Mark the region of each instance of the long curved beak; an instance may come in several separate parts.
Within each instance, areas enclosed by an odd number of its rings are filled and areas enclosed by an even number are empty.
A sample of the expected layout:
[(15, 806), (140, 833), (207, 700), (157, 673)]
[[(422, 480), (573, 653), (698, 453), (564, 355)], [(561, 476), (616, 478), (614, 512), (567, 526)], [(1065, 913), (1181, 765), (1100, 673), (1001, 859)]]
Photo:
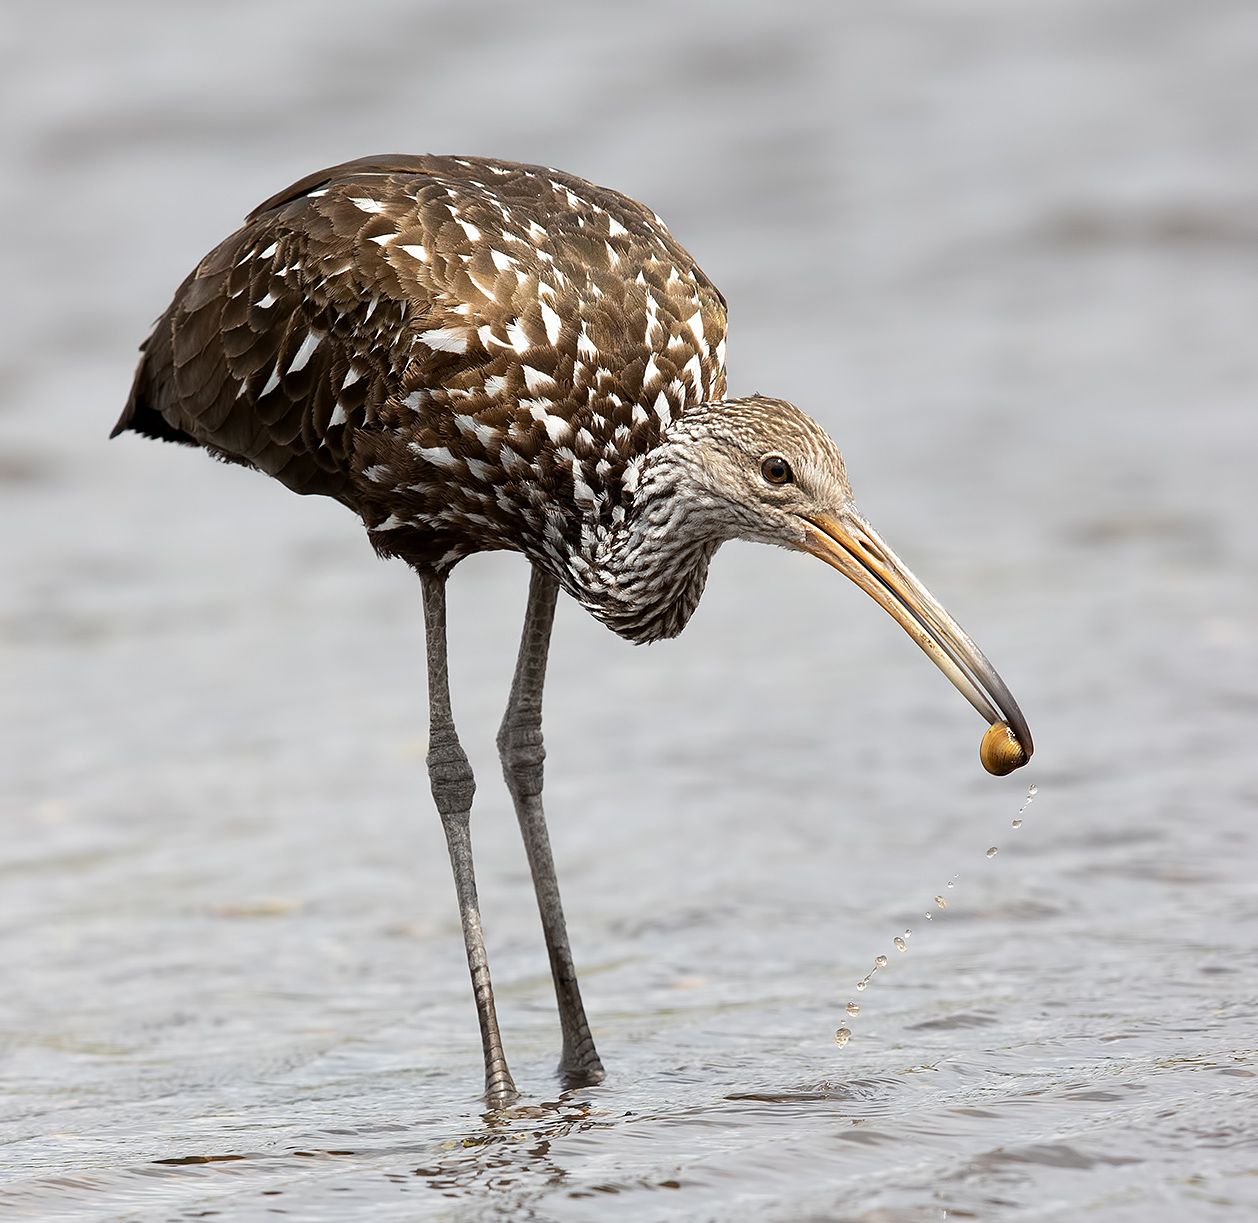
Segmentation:
[(802, 548), (842, 572), (889, 613), (939, 668), (989, 725), (1005, 721), (1029, 760), (1034, 744), (1022, 713), (997, 672), (978, 647), (862, 517), (850, 509), (841, 518), (820, 514), (803, 519), (806, 535)]

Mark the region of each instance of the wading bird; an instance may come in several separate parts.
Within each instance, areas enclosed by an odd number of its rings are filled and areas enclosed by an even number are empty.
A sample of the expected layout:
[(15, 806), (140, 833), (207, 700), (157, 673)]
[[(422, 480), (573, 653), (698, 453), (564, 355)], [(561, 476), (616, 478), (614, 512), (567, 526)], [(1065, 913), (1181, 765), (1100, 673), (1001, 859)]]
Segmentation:
[(533, 567), (521, 645), (498, 745), (531, 867), (556, 990), (563, 1042), (560, 1072), (567, 1084), (599, 1082), (604, 1075), (581, 1001), (542, 810), (542, 694), (556, 595), (561, 588), (617, 634), (636, 643), (668, 638), (681, 632), (699, 601), (714, 551), (734, 537), (800, 550), (828, 562), (880, 602), (1000, 735), (983, 762), (994, 772), (1024, 764), (1033, 744), (1018, 707), (986, 658), (872, 529), (855, 508), (840, 451), (817, 423), (783, 400), (756, 395), (726, 400), (724, 299), (654, 212), (630, 198), (557, 170), (478, 158), (388, 155), (365, 158), (312, 174), (264, 202), (187, 277), (144, 345), (129, 400), (115, 429), (186, 444), (272, 475), (296, 493), (331, 496), (361, 516), (376, 552), (409, 562), (422, 580), (430, 707), (428, 774), (449, 847), (483, 1045), (488, 1103), (499, 1107), (517, 1097), (500, 1039), (476, 893), (470, 835), (474, 779), (451, 718), (446, 651), (446, 580), (461, 558), (485, 550), (519, 551)]

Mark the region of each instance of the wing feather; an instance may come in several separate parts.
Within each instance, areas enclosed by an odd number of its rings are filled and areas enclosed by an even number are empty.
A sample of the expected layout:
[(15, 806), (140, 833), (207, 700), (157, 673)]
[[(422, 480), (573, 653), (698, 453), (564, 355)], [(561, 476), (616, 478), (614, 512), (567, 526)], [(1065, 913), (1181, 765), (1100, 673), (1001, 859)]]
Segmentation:
[[(724, 397), (725, 300), (653, 212), (634, 200), (556, 170), (473, 159), (388, 155), (319, 170), (266, 200), (188, 276), (145, 344), (129, 401), (117, 427), (194, 445), (269, 473), (297, 492), (331, 495), (357, 510), (373, 531), (406, 515), (411, 556), (538, 543), (562, 512), (566, 535), (581, 541), (593, 524), (606, 528), (632, 497), (636, 474), (621, 480), (630, 463), (649, 452), (686, 405)], [(403, 533), (392, 528), (383, 537), (401, 546)]]

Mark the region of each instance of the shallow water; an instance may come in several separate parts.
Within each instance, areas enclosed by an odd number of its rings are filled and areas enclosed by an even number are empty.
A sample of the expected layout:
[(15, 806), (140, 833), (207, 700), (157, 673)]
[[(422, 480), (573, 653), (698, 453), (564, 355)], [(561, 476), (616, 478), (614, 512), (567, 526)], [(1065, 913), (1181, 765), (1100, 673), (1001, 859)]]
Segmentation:
[[(409, 5), (219, 4), (201, 14), (130, 0), (109, 5), (12, 3), (3, 37), (0, 216), (9, 293), (0, 296), (0, 661), (4, 756), (0, 808), (0, 1215), (58, 1218), (828, 1219), (1244, 1217), (1258, 1206), (1256, 864), (1258, 612), (1254, 478), (1258, 294), (1258, 15), (1251, 5), (1070, 0), (1032, 12), (984, 0), (955, 5), (639, 6), (431, 12)], [(979, 770), (977, 719), (884, 616), (823, 566), (763, 548), (726, 548), (693, 624), (679, 641), (637, 651), (561, 606), (547, 710), (549, 812), (575, 949), (608, 1083), (562, 1094), (553, 1077), (559, 1037), (531, 887), (492, 749), (526, 585), (513, 557), (469, 561), (451, 587), (455, 708), (481, 782), (473, 833), (501, 1022), (523, 1101), (504, 1116), (481, 1116), (479, 1049), (445, 853), (424, 778), (424, 683), (417, 583), (400, 567), (378, 564), (349, 516), (188, 452), (105, 436), (125, 395), (136, 343), (190, 264), (257, 200), (312, 166), (382, 148), (485, 152), (556, 163), (648, 199), (731, 299), (731, 387), (784, 393), (815, 413), (843, 445), (864, 511), (997, 662), (1036, 731), (1034, 767), (999, 781)], [(1029, 781), (1041, 790), (1012, 831)], [(890, 962), (856, 993), (877, 954)]]

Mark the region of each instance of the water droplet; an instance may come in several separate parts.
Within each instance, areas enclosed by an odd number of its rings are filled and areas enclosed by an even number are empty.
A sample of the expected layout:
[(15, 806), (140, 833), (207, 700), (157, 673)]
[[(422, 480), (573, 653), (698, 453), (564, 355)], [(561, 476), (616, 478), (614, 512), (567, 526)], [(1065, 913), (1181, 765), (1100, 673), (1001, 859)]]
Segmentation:
[(946, 885), (949, 889), (954, 888), (955, 884), (955, 880), (949, 880)]
[(858, 1015), (860, 1012), (860, 1005), (854, 1001), (850, 1001), (846, 1006), (846, 1010), (849, 1015), (854, 1016)]
[(945, 909), (947, 906), (947, 900), (941, 895), (935, 895), (934, 900), (939, 909)]
[(927, 912), (923, 914), (927, 921), (933, 920), (932, 913)]
[(911, 937), (912, 933), (911, 929), (906, 928), (904, 932), (904, 938), (907, 939)]
[(868, 982), (868, 978), (864, 978), (856, 983), (856, 989), (859, 991), (863, 991), (867, 988)]
[(995, 845), (987, 849), (986, 853), (986, 857), (990, 859), (997, 855), (998, 849)]
[(1027, 795), (1028, 799), (1033, 798), (1038, 792), (1038, 786), (1032, 783), (1028, 788)]
[(904, 939), (897, 935), (893, 940), (895, 947), (902, 953), (907, 952), (907, 945)]
[(851, 1037), (851, 1032), (849, 1028), (845, 1027), (841, 1027), (836, 1030), (834, 1038), (836, 1045), (841, 1047), (847, 1044)]
[(887, 955), (880, 954), (875, 959), (875, 966), (878, 968), (886, 967), (889, 961)]
[(1015, 818), (1012, 822), (1012, 826), (1015, 830), (1021, 828), (1023, 824), (1023, 820), (1020, 818)]

